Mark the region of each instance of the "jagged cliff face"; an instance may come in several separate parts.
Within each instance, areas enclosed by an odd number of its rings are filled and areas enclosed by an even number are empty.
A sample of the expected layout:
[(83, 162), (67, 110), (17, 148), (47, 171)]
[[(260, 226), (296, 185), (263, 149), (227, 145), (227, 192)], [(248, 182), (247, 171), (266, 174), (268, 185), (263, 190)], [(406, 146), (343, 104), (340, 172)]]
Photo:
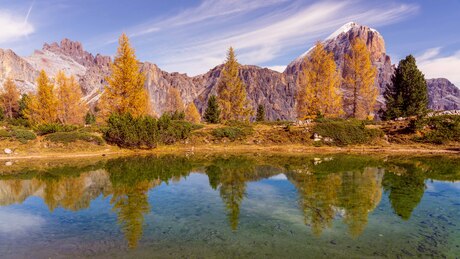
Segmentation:
[(430, 109), (437, 110), (460, 110), (460, 89), (453, 85), (449, 80), (442, 78), (437, 79), (428, 79), (427, 81), (429, 96), (429, 105)]
[[(22, 58), (10, 50), (0, 50), (0, 84), (8, 77), (13, 78), (22, 92), (35, 91), (35, 81), (39, 70), (44, 69), (50, 76), (54, 76), (59, 70), (64, 70), (67, 74), (76, 76), (80, 83), (87, 102), (94, 104), (97, 100), (102, 89), (106, 83), (105, 79), (110, 73), (110, 57), (98, 54), (94, 55), (85, 51), (80, 43), (65, 39), (59, 43), (45, 44), (42, 49), (34, 52), (30, 57)], [(273, 120), (279, 119), (284, 120), (295, 119), (295, 97), (297, 86), (296, 79), (303, 66), (303, 61), (308, 52), (306, 52), (290, 64), (283, 73), (255, 66), (240, 66), (240, 76), (247, 86), (248, 96), (254, 111), (258, 104), (264, 104), (268, 119)], [(216, 67), (204, 74), (193, 77), (178, 73), (170, 73), (163, 71), (154, 64), (147, 62), (139, 64), (147, 79), (145, 84), (152, 106), (157, 114), (163, 113), (170, 88), (178, 89), (185, 103), (194, 102), (202, 113), (206, 107), (206, 102), (211, 94), (216, 94), (219, 77), (222, 69), (222, 65)], [(365, 41), (372, 56), (372, 61), (378, 70), (378, 79), (376, 83), (382, 93), (387, 83), (389, 83), (394, 70), (390, 57), (386, 53), (384, 39), (378, 32), (370, 28), (353, 23), (345, 25), (326, 39), (324, 43), (327, 50), (332, 52), (341, 72), (343, 68), (345, 54), (350, 52), (352, 40), (359, 37)], [(458, 88), (441, 80), (428, 80), (430, 103), (430, 109), (458, 109), (460, 105)], [(384, 105), (383, 97), (379, 95), (380, 106)]]

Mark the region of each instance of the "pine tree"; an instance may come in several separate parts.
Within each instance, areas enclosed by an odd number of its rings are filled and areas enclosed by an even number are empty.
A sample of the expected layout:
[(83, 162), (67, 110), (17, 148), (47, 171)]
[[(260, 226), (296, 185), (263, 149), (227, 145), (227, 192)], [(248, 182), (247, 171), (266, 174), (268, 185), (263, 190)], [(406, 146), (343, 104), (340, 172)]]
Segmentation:
[(54, 92), (54, 84), (50, 82), (49, 78), (44, 70), (41, 71), (37, 79), (37, 93), (31, 96), (25, 113), (26, 117), (32, 124), (53, 123), (57, 121), (57, 106), (58, 102), (56, 96)]
[(239, 75), (239, 65), (235, 56), (234, 50), (231, 46), (228, 51), (226, 63), (225, 63), (220, 76), (218, 87), (218, 95), (219, 105), (221, 108), (221, 119), (225, 121), (232, 120), (236, 120), (241, 121), (248, 120), (252, 113), (252, 109), (249, 107), (249, 103), (245, 86)]
[(24, 119), (26, 119), (26, 112), (28, 105), (30, 102), (30, 98), (28, 94), (22, 94), (20, 100), (19, 99), (19, 104), (18, 117)]
[(179, 113), (184, 112), (184, 107), (185, 107), (179, 91), (175, 88), (170, 88), (169, 92), (168, 90), (167, 104), (166, 102), (167, 109), (166, 107), (166, 112), (172, 113), (179, 112)]
[(378, 94), (378, 90), (375, 84), (377, 72), (371, 61), (370, 53), (364, 41), (358, 38), (353, 41), (350, 54), (345, 56), (344, 83), (346, 89), (351, 93), (344, 98), (346, 107), (351, 107), (350, 116), (354, 118), (365, 119), (371, 119), (374, 115), (374, 106), (375, 106)]
[(3, 90), (0, 95), (0, 99), (1, 103), (4, 113), (7, 118), (12, 119), (19, 111), (19, 102), (20, 94), (14, 82), (9, 78), (5, 81), (5, 82), (3, 86)]
[(263, 105), (259, 104), (257, 110), (256, 116), (256, 120), (257, 122), (261, 122), (265, 121), (265, 107)]
[(99, 106), (100, 110), (100, 114), (103, 118), (107, 118), (110, 113), (117, 113), (122, 114), (129, 113), (135, 117), (138, 117), (146, 114), (150, 112), (147, 92), (144, 87), (145, 75), (139, 71), (139, 62), (136, 58), (135, 51), (131, 46), (127, 35), (123, 33), (120, 37), (119, 41), (119, 45), (116, 56), (112, 65), (112, 71), (111, 76), (107, 78), (108, 84), (102, 94)]
[(321, 43), (318, 42), (310, 54), (305, 59), (305, 67), (299, 78), (299, 89), (297, 93), (297, 115), (299, 119), (311, 118), (319, 115), (327, 117), (338, 117), (343, 114), (342, 95), (339, 87), (341, 82), (340, 77), (332, 53), (326, 51)]
[(391, 85), (388, 86), (384, 96), (386, 101), (387, 110), (385, 114), (387, 119), (392, 119), (398, 117), (421, 116), (425, 115), (427, 113), (428, 99), (428, 95), (427, 84), (425, 80), (424, 75), (417, 67), (415, 59), (411, 54), (404, 59), (400, 61), (395, 73), (392, 77)]
[(82, 99), (83, 95), (81, 89), (74, 76), (67, 77), (63, 71), (59, 71), (56, 76), (55, 80), (57, 87), (56, 92), (58, 101), (57, 112), (57, 116), (60, 123), (65, 124), (84, 124), (84, 116), (87, 109), (87, 105)]
[(204, 117), (203, 117), (205, 121), (209, 123), (216, 124), (220, 122), (220, 110), (216, 95), (212, 95), (208, 100), (207, 107), (205, 111)]
[(185, 113), (185, 119), (188, 121), (195, 123), (199, 123), (201, 120), (201, 116), (198, 110), (193, 102), (191, 102), (187, 107)]

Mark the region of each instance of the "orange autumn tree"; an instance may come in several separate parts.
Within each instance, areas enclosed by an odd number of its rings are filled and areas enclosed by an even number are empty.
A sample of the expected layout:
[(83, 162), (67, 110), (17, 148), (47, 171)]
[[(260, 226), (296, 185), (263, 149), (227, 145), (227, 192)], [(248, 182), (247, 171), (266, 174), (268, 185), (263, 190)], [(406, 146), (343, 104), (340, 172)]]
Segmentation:
[(56, 86), (57, 86), (56, 93), (58, 101), (57, 108), (57, 117), (59, 122), (63, 124), (84, 124), (84, 116), (87, 110), (87, 105), (82, 99), (83, 95), (80, 86), (76, 80), (74, 76), (67, 77), (63, 71), (59, 71), (55, 78)]
[(2, 107), (6, 117), (10, 119), (12, 119), (14, 116), (19, 110), (19, 104), (20, 94), (15, 84), (11, 79), (12, 78), (8, 78), (5, 82), (3, 86), (3, 90), (0, 95), (0, 99)]
[(344, 100), (347, 107), (351, 107), (350, 116), (354, 118), (363, 119), (372, 119), (374, 115), (374, 107), (376, 103), (379, 92), (375, 84), (377, 74), (377, 70), (372, 64), (370, 51), (367, 48), (366, 43), (360, 38), (353, 40), (350, 54), (345, 56), (344, 81), (344, 85), (349, 93)]
[(138, 117), (149, 113), (148, 95), (146, 89), (144, 88), (145, 76), (139, 69), (139, 62), (136, 58), (135, 51), (131, 46), (127, 35), (123, 33), (119, 39), (119, 46), (113, 63), (111, 67), (112, 71), (111, 75), (107, 78), (108, 84), (105, 88), (101, 96), (99, 104), (100, 114), (101, 118), (107, 118), (110, 113), (124, 114), (129, 113), (135, 117)]
[(305, 57), (305, 63), (304, 68), (299, 77), (299, 89), (297, 93), (297, 117), (300, 119), (313, 118), (319, 115), (327, 117), (340, 117), (343, 113), (342, 96), (340, 88), (341, 79), (336, 66), (332, 53), (326, 51), (322, 43), (318, 42), (310, 54)]
[(191, 102), (191, 103), (187, 105), (187, 107), (185, 111), (185, 119), (188, 121), (195, 123), (199, 123), (201, 120), (201, 116), (198, 110), (193, 102)]
[(170, 88), (170, 91), (169, 89), (167, 99), (166, 101), (166, 105), (167, 107), (166, 112), (174, 113), (175, 112), (184, 112), (184, 104), (179, 91), (175, 88)]
[(54, 123), (57, 121), (57, 109), (58, 101), (54, 93), (54, 84), (50, 80), (44, 70), (41, 71), (37, 79), (37, 90), (36, 94), (32, 94), (26, 108), (25, 113), (26, 118), (33, 124)]
[(248, 99), (247, 98), (247, 94), (246, 87), (239, 76), (239, 65), (232, 46), (228, 51), (226, 63), (225, 63), (220, 76), (218, 86), (218, 102), (221, 109), (221, 119), (224, 121), (232, 120), (247, 121), (253, 112)]

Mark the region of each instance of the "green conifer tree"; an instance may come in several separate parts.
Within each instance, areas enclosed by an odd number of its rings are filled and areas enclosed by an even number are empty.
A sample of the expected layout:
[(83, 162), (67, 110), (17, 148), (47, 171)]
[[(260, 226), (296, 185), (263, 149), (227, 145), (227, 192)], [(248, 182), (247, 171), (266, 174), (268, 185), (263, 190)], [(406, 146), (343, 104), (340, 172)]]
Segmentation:
[(216, 124), (220, 122), (220, 109), (218, 104), (217, 97), (214, 95), (212, 95), (208, 100), (207, 107), (205, 111), (204, 117), (203, 117), (205, 121), (209, 123)]
[(387, 109), (384, 116), (388, 119), (393, 119), (397, 117), (422, 116), (427, 113), (428, 99), (428, 95), (427, 84), (425, 80), (424, 75), (417, 67), (415, 59), (411, 54), (404, 59), (400, 61), (395, 73), (392, 77), (392, 82), (390, 86), (388, 86), (384, 96), (385, 96)]
[(263, 105), (259, 104), (257, 110), (256, 116), (256, 120), (257, 122), (261, 122), (265, 121), (265, 107)]

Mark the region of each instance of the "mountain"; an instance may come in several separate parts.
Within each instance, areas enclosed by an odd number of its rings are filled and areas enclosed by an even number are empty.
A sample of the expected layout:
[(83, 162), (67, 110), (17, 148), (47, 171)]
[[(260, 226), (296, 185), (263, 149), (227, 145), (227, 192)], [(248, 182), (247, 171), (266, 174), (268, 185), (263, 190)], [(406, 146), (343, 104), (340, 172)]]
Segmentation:
[[(30, 57), (20, 57), (11, 50), (0, 50), (0, 84), (9, 76), (14, 80), (22, 92), (35, 91), (35, 80), (39, 70), (43, 69), (51, 76), (55, 75), (57, 71), (63, 70), (68, 74), (74, 74), (79, 81), (86, 99), (91, 104), (96, 102), (110, 72), (111, 57), (100, 55), (94, 55), (84, 50), (82, 44), (65, 38), (60, 43), (44, 44), (41, 50), (36, 50)], [(242, 65), (239, 73), (246, 85), (251, 105), (255, 110), (258, 104), (264, 104), (267, 117), (272, 120), (289, 120), (295, 118), (295, 95), (297, 87), (297, 77), (302, 70), (304, 57), (309, 54), (309, 50), (288, 65), (285, 71), (281, 73), (265, 68), (248, 65)], [(217, 92), (217, 83), (222, 69), (222, 65), (215, 67), (204, 74), (192, 77), (177, 72), (169, 73), (160, 69), (157, 65), (147, 62), (139, 64), (147, 79), (145, 85), (148, 91), (150, 100), (156, 113), (161, 114), (166, 106), (165, 101), (171, 87), (178, 89), (185, 103), (194, 102), (199, 110), (203, 113), (208, 97)], [(353, 39), (360, 38), (364, 40), (371, 53), (372, 62), (378, 68), (378, 79), (376, 83), (381, 93), (389, 82), (394, 71), (394, 67), (391, 62), (391, 58), (386, 54), (385, 43), (382, 35), (374, 29), (354, 23), (348, 23), (332, 34), (324, 42), (325, 48), (333, 53), (340, 72), (343, 68), (345, 54), (349, 52)], [(435, 109), (458, 109), (460, 105), (459, 90), (445, 79), (427, 80), (429, 88), (430, 108)], [(378, 100), (380, 106), (384, 106), (384, 100), (381, 94)]]
[(439, 78), (437, 79), (428, 79), (427, 81), (429, 96), (429, 107), (434, 110), (460, 110), (460, 89), (454, 85), (448, 80), (444, 78)]

